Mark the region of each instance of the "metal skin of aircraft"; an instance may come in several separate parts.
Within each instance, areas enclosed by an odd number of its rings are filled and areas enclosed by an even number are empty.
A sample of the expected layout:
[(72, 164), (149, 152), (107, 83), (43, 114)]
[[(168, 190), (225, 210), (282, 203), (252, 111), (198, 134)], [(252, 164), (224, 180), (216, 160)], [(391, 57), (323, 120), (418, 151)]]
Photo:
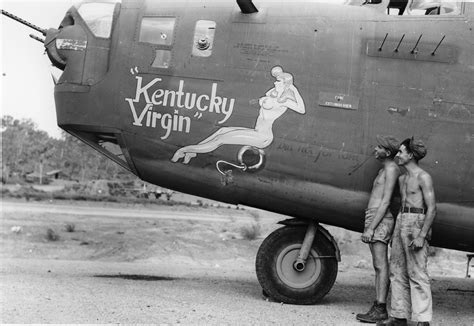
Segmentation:
[(176, 1), (124, 0), (120, 2), (101, 1), (85, 2), (70, 8), (58, 29), (44, 30), (44, 44), (53, 65), (64, 70), (54, 86), (58, 125), (144, 180), (174, 190), (233, 204), (241, 204), (287, 215), (292, 217), (263, 241), (256, 258), (257, 277), (264, 291), (277, 301), (299, 304), (311, 304), (319, 301), (334, 286), (340, 254), (336, 242), (321, 223), (361, 232), (372, 183), (381, 165), (373, 158), (376, 135), (393, 135), (401, 140), (413, 136), (424, 141), (429, 153), (420, 164), (433, 177), (437, 203), (431, 246), (474, 252), (474, 180), (473, 176), (474, 144), (474, 3), (459, 3), (459, 13), (443, 15), (390, 15), (371, 4), (360, 6), (338, 5), (312, 1), (301, 2), (199, 1)]

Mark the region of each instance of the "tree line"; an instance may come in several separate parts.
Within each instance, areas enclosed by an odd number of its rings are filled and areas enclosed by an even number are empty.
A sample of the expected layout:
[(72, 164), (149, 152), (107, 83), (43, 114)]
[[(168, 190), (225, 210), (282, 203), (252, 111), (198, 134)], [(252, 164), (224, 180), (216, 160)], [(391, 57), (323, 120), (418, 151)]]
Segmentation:
[(34, 172), (43, 175), (49, 171), (60, 170), (63, 178), (79, 181), (84, 181), (101, 179), (129, 181), (136, 178), (132, 174), (71, 135), (63, 131), (60, 139), (51, 138), (45, 131), (39, 130), (36, 124), (31, 119), (16, 119), (8, 115), (2, 117), (2, 123), (0, 135), (2, 146), (2, 151), (0, 156), (2, 169), (2, 182), (7, 182), (19, 178), (24, 178), (29, 174)]

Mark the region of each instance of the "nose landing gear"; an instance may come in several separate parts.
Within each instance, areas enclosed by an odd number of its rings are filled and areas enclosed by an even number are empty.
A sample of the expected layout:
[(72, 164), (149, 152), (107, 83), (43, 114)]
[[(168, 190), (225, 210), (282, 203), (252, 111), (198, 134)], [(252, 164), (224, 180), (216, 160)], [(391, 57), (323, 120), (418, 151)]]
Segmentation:
[(339, 255), (337, 245), (326, 229), (310, 222), (306, 229), (303, 225), (297, 226), (285, 226), (271, 233), (262, 243), (258, 251), (256, 261), (256, 269), (257, 277), (265, 293), (276, 301), (291, 304), (315, 304), (327, 294), (334, 284), (337, 274)]

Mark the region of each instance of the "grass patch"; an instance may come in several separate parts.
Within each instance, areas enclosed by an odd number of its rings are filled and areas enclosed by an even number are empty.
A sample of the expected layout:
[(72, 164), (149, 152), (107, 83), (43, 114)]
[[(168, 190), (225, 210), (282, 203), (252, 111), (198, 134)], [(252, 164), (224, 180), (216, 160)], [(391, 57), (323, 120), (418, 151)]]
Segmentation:
[(260, 235), (261, 233), (261, 229), (259, 224), (255, 224), (255, 223), (250, 225), (242, 227), (240, 230), (240, 233), (243, 239), (249, 240), (253, 240), (257, 239)]
[(59, 236), (53, 229), (49, 228), (48, 227), (46, 234), (46, 239), (49, 241), (57, 241), (59, 240)]
[(69, 223), (65, 225), (65, 228), (66, 232), (75, 232), (75, 224), (71, 223)]

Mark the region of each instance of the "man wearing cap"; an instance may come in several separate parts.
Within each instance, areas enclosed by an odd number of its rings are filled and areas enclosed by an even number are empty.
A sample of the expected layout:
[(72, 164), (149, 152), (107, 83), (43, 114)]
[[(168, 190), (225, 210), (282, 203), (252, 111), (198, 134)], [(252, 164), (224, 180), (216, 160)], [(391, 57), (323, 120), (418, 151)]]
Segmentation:
[(394, 162), (394, 158), (398, 151), (399, 141), (391, 136), (377, 136), (378, 145), (374, 149), (375, 158), (380, 161), (383, 165), (374, 181), (373, 186), (365, 216), (365, 228), (361, 238), (363, 242), (368, 243), (370, 248), (375, 274), (375, 285), (376, 299), (373, 305), (367, 313), (356, 315), (356, 319), (363, 322), (373, 323), (384, 320), (388, 318), (386, 303), (389, 287), (388, 244), (391, 238), (395, 224), (393, 216), (389, 209), (394, 189), (400, 174), (399, 166)]
[(434, 190), (431, 176), (418, 166), (418, 162), (426, 155), (427, 151), (424, 143), (411, 138), (402, 142), (397, 156), (398, 164), (404, 167), (406, 171), (399, 179), (402, 206), (397, 219), (392, 241), (392, 247), (390, 263), (390, 277), (392, 289), (391, 300), (391, 317), (387, 320), (376, 324), (379, 325), (407, 325), (407, 319), (411, 319), (419, 325), (428, 325), (432, 318), (432, 301), (429, 276), (427, 272), (428, 243), (431, 228), (436, 212)]

